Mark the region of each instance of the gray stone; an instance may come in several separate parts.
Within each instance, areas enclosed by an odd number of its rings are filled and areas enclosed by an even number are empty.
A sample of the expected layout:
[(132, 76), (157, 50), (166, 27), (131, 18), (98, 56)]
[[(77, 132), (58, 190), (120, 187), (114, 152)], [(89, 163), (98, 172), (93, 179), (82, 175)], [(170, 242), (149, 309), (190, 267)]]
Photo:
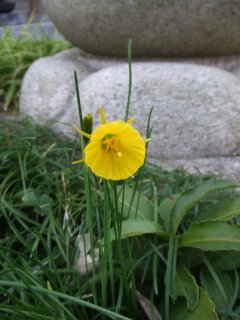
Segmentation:
[[(240, 55), (231, 55), (229, 56), (210, 57), (178, 58), (134, 58), (132, 62), (175, 62), (187, 64), (197, 64), (216, 67), (225, 70), (229, 71), (235, 74), (239, 75), (240, 65)], [(74, 48), (65, 51), (57, 55), (57, 58), (63, 55), (63, 59), (66, 55), (68, 61), (75, 59), (71, 62), (76, 63), (81, 63), (91, 69), (96, 71), (106, 67), (113, 66), (113, 65), (122, 64), (127, 62), (127, 57), (110, 57), (95, 55), (86, 52), (78, 48)]]
[(128, 41), (130, 37), (133, 41), (133, 56), (163, 56), (170, 57), (220, 55), (226, 55), (240, 53), (240, 0), (203, 0), (199, 1), (193, 0), (180, 0), (176, 1), (170, 0), (107, 0), (103, 1), (95, 0), (44, 0), (45, 9), (60, 32), (75, 45), (91, 53), (116, 56), (126, 56)]
[(45, 124), (49, 122), (54, 130), (60, 131), (66, 134), (70, 134), (72, 130), (71, 126), (72, 122), (72, 112), (73, 106), (76, 106), (77, 100), (76, 101), (74, 78), (74, 69), (77, 72), (79, 81), (93, 71), (93, 70), (77, 60), (78, 50), (69, 50), (51, 57), (47, 57), (36, 60), (31, 66), (25, 76), (21, 87), (20, 106), (20, 112), (31, 117), (41, 124)]
[[(235, 77), (240, 69), (240, 55), (230, 57), (183, 59), (150, 59), (151, 63), (147, 63), (144, 59), (135, 59), (133, 65), (133, 86), (130, 112), (130, 116), (137, 114), (136, 125), (144, 136), (146, 128), (146, 121), (150, 107), (154, 105), (154, 112), (152, 120), (154, 127), (152, 139), (149, 145), (149, 152), (150, 160), (170, 169), (180, 165), (185, 167), (192, 171), (197, 167), (204, 171), (226, 172), (232, 177), (240, 177), (239, 158), (233, 154), (239, 154), (239, 138), (238, 130), (240, 118), (239, 113), (240, 97), (239, 80)], [(71, 127), (73, 123), (78, 124), (77, 103), (73, 78), (73, 70), (77, 71), (80, 83), (80, 92), (84, 112), (93, 112), (96, 126), (99, 119), (97, 111), (98, 105), (103, 105), (109, 120), (123, 118), (127, 99), (128, 83), (128, 67), (126, 63), (126, 59), (101, 57), (88, 54), (79, 49), (75, 48), (59, 54), (53, 57), (40, 59), (31, 66), (25, 77), (22, 88), (20, 110), (22, 115), (26, 114), (31, 116), (40, 123), (53, 122), (53, 128), (71, 136), (75, 133)], [(207, 67), (214, 66), (219, 68)]]
[(163, 160), (159, 159), (150, 159), (150, 163), (160, 166), (167, 170), (173, 170), (179, 167), (183, 167), (185, 169), (190, 173), (195, 174), (201, 173), (204, 174), (213, 173), (220, 174), (225, 177), (232, 179), (240, 180), (240, 156), (231, 156), (227, 157), (215, 157), (196, 159), (167, 159)]
[[(190, 64), (160, 63), (133, 63), (133, 84), (131, 101), (130, 116), (137, 115), (136, 126), (144, 135), (146, 131), (146, 123), (151, 106), (155, 106), (152, 118), (153, 132), (149, 150), (150, 157), (158, 159), (188, 159), (234, 155), (240, 153), (240, 139), (239, 135), (240, 119), (240, 88), (239, 81), (233, 74), (216, 68)], [(128, 65), (118, 65), (103, 69), (86, 77), (80, 84), (81, 99), (84, 113), (92, 112), (94, 119), (99, 119), (97, 109), (101, 104), (105, 109), (109, 120), (124, 118), (125, 109), (128, 91)], [(77, 109), (73, 108), (76, 115), (72, 118), (77, 118)]]

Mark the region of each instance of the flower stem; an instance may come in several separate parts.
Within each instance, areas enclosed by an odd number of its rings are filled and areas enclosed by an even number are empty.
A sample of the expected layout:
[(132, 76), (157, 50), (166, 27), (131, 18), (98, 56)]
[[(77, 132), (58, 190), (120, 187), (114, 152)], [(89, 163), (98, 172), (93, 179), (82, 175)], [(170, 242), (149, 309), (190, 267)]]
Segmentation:
[(170, 235), (169, 240), (169, 245), (167, 263), (167, 267), (165, 277), (165, 320), (169, 320), (169, 310), (170, 294), (172, 282), (172, 278), (174, 254), (175, 250), (174, 245), (175, 241), (175, 237), (174, 235)]
[[(91, 196), (89, 176), (89, 170), (86, 164), (84, 164), (84, 178), (86, 197), (86, 205), (87, 209), (86, 220), (87, 225), (90, 239), (90, 253), (92, 261), (92, 269), (93, 277), (95, 277), (96, 273), (95, 253), (94, 235), (93, 218), (93, 214)], [(94, 302), (97, 303), (97, 297), (95, 283), (94, 285), (94, 282), (92, 287), (93, 291)]]

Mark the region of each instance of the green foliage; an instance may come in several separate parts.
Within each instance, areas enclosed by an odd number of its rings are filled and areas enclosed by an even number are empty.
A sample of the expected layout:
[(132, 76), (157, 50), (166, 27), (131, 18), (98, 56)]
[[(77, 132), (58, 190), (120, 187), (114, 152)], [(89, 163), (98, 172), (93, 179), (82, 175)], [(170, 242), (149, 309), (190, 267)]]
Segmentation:
[[(37, 126), (27, 119), (20, 123), (0, 121), (0, 214), (0, 319), (80, 319), (106, 318), (123, 319), (147, 319), (143, 312), (165, 319), (228, 319), (235, 320), (240, 318), (239, 301), (239, 280), (240, 254), (238, 216), (238, 195), (234, 188), (240, 186), (238, 182), (224, 180), (214, 175), (191, 175), (180, 168), (170, 172), (148, 164), (131, 180), (115, 184), (111, 182), (103, 184), (92, 176), (85, 167), (71, 165), (72, 161), (79, 158), (77, 142), (68, 141), (45, 128)], [(85, 237), (86, 256), (80, 251), (84, 267), (80, 277), (75, 267), (79, 256), (79, 236), (89, 234), (89, 244)], [(86, 182), (91, 193), (85, 194)]]
[(125, 187), (124, 189), (120, 186), (119, 185), (117, 189), (118, 191), (118, 201), (119, 207), (122, 207), (123, 215), (124, 218), (141, 218), (145, 218), (149, 220), (153, 220), (153, 206), (149, 199), (140, 193), (140, 192), (128, 187)]
[(229, 225), (228, 223), (215, 221), (209, 221), (196, 224), (192, 225), (183, 235), (179, 237), (179, 247), (191, 247), (200, 249), (204, 251), (207, 250), (213, 251), (222, 250), (233, 250), (240, 251), (240, 225)]
[[(239, 265), (240, 243), (240, 229), (237, 223), (239, 215), (239, 198), (222, 199), (221, 193), (217, 199), (215, 194), (230, 188), (238, 188), (240, 183), (236, 181), (230, 181), (218, 179), (206, 179), (179, 193), (174, 194), (164, 199), (160, 204), (158, 210), (158, 223), (149, 221), (149, 215), (139, 220), (127, 219), (122, 224), (121, 239), (155, 233), (155, 244), (162, 244), (162, 248), (168, 247), (168, 252), (163, 249), (159, 255), (164, 263), (161, 268), (164, 268), (165, 283), (160, 285), (165, 286), (165, 319), (218, 319), (217, 313), (227, 318), (234, 315), (237, 299), (233, 293), (233, 289), (231, 277)], [(231, 274), (223, 274), (217, 278), (214, 265), (223, 270), (229, 270)], [(205, 264), (212, 271), (209, 275), (204, 270)], [(195, 248), (199, 250), (194, 257), (190, 248)], [(220, 251), (225, 252), (229, 260), (225, 258), (223, 254), (216, 254)], [(181, 296), (186, 298), (186, 305), (182, 304)], [(140, 201), (144, 201), (145, 196), (139, 195)], [(204, 255), (206, 251), (209, 261)], [(170, 314), (170, 306), (174, 311)], [(205, 292), (201, 287), (205, 287)]]
[[(161, 225), (151, 221), (139, 219), (128, 219), (127, 221), (123, 221), (121, 225), (121, 239), (147, 234), (156, 234), (163, 238), (167, 236), (167, 234), (163, 229)], [(113, 229), (111, 232), (110, 236), (111, 240), (116, 240), (116, 236)]]
[(185, 297), (187, 304), (187, 309), (191, 311), (195, 310), (199, 302), (199, 288), (194, 277), (191, 275), (189, 270), (184, 266), (178, 266), (176, 272), (175, 287), (171, 294), (174, 299), (174, 300), (179, 297)]
[(0, 111), (7, 111), (12, 110), (16, 111), (18, 108), (21, 83), (25, 73), (29, 67), (36, 59), (47, 56), (51, 56), (72, 46), (67, 41), (55, 39), (50, 39), (44, 32), (40, 38), (29, 32), (27, 26), (15, 39), (11, 34), (11, 28), (5, 27), (3, 35), (0, 39)]
[(173, 306), (172, 310), (173, 310), (171, 317), (172, 320), (206, 320), (204, 319), (213, 320), (217, 320), (219, 319), (215, 310), (215, 307), (209, 296), (206, 291), (200, 288), (200, 295), (198, 304), (195, 310), (192, 312), (188, 309), (180, 302)]

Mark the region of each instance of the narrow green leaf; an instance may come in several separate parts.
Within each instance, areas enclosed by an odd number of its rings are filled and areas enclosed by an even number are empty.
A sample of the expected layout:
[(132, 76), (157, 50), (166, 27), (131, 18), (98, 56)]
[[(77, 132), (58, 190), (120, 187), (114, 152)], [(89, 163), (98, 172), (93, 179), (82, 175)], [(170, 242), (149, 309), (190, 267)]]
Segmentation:
[(199, 215), (194, 222), (196, 221), (197, 222), (211, 220), (223, 221), (227, 221), (231, 219), (240, 215), (240, 199), (233, 199), (235, 200), (230, 199), (232, 200), (227, 200), (219, 202), (209, 208), (204, 212)]
[(194, 186), (183, 193), (177, 201), (172, 211), (171, 219), (170, 223), (171, 231), (175, 233), (179, 225), (184, 217), (190, 208), (191, 209), (195, 205), (201, 200), (209, 194), (225, 188), (235, 188), (240, 186), (239, 182), (233, 181), (223, 180), (217, 181), (209, 180), (200, 183)]
[[(136, 190), (134, 194), (134, 189), (129, 188), (125, 187), (124, 199), (123, 208), (123, 217), (126, 218), (140, 218), (147, 219), (152, 221), (153, 219), (153, 206), (149, 200), (142, 194), (138, 191), (137, 192)], [(118, 198), (119, 208), (122, 208), (122, 187), (118, 186)]]
[(6, 94), (5, 99), (5, 100), (3, 108), (4, 111), (8, 111), (7, 110), (14, 96), (16, 88), (15, 90), (15, 84), (11, 84)]
[(205, 291), (201, 288), (199, 288), (200, 294), (199, 302), (197, 308), (192, 312), (186, 308), (184, 304), (180, 301), (176, 304), (174, 305), (172, 309), (173, 311), (171, 315), (171, 320), (217, 320), (219, 319), (215, 309), (214, 303), (211, 301), (209, 296), (206, 291)]
[(240, 268), (240, 252), (236, 251), (220, 251), (215, 253), (215, 257), (211, 262), (212, 265), (215, 270), (222, 271), (228, 271)]
[[(151, 221), (139, 219), (128, 219), (130, 220), (123, 221), (122, 226), (120, 239), (125, 239), (129, 237), (137, 236), (147, 234), (155, 234), (161, 237), (165, 238), (169, 235), (163, 230), (163, 228), (161, 225)], [(115, 233), (113, 229), (111, 229), (110, 234), (111, 241), (112, 240), (116, 240)]]
[(206, 271), (201, 273), (201, 282), (202, 286), (206, 289), (211, 299), (214, 303), (218, 312), (223, 313), (225, 313), (228, 309), (231, 298), (233, 292), (232, 281), (230, 276), (226, 274), (219, 274), (218, 277), (220, 279), (223, 290), (224, 296), (221, 292), (218, 286), (213, 278), (210, 274), (210, 273)]
[(159, 207), (159, 214), (164, 226), (165, 230), (167, 231), (169, 230), (170, 218), (172, 210), (176, 202), (180, 196), (180, 194), (176, 194), (172, 196), (167, 198), (162, 201)]
[(175, 281), (175, 291), (170, 293), (174, 299), (181, 296), (186, 298), (187, 302), (187, 308), (192, 311), (197, 307), (199, 300), (199, 289), (196, 283), (196, 282), (195, 278), (191, 275), (189, 270), (185, 267), (180, 265), (177, 269)]
[(231, 250), (240, 251), (240, 225), (230, 225), (224, 222), (217, 222), (219, 221), (214, 222), (210, 221), (211, 222), (200, 222), (202, 223), (192, 225), (183, 235), (179, 237), (179, 247), (192, 247), (197, 248), (203, 250), (208, 250), (212, 251), (219, 250)]
[(81, 306), (95, 310), (111, 318), (113, 318), (123, 320), (131, 320), (130, 318), (123, 316), (112, 311), (97, 305), (84, 300), (77, 297), (71, 296), (57, 291), (49, 290), (39, 286), (26, 285), (22, 283), (14, 281), (8, 281), (0, 280), (0, 285), (3, 287), (7, 287), (26, 290), (30, 290), (34, 292), (38, 292), (44, 295), (46, 295), (59, 298)]

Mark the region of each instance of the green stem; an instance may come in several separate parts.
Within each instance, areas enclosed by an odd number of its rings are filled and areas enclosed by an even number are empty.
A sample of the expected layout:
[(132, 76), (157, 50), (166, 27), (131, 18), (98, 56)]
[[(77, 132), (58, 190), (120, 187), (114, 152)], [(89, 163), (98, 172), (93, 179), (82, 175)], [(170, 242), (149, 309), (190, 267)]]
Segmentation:
[(169, 320), (169, 311), (170, 293), (172, 281), (172, 266), (174, 254), (174, 241), (175, 239), (173, 235), (170, 235), (169, 240), (169, 246), (168, 253), (167, 266), (165, 278), (165, 320)]
[(129, 74), (129, 79), (128, 94), (128, 98), (126, 107), (125, 120), (126, 121), (128, 120), (129, 112), (130, 103), (132, 87), (132, 41), (133, 40), (129, 39), (128, 46), (128, 56)]
[(115, 219), (116, 225), (116, 237), (117, 241), (118, 239), (120, 240), (122, 225), (122, 216), (120, 214), (118, 206), (118, 201), (117, 186), (116, 182), (113, 181), (112, 186), (113, 190), (114, 206)]
[[(87, 225), (90, 239), (90, 253), (92, 261), (92, 273), (94, 277), (96, 273), (95, 254), (94, 233), (93, 218), (93, 214), (91, 196), (89, 173), (89, 170), (86, 164), (84, 162), (84, 178), (86, 197), (86, 205), (87, 209), (86, 218)], [(97, 303), (97, 294), (95, 284), (94, 286), (94, 283), (92, 287), (93, 291), (94, 302)]]
[(111, 245), (110, 238), (110, 227), (111, 223), (110, 212), (110, 203), (108, 185), (108, 181), (104, 179), (103, 183), (104, 199), (104, 226), (103, 250), (102, 271), (102, 300), (103, 306), (107, 307), (107, 276), (109, 268), (108, 260), (110, 256)]

